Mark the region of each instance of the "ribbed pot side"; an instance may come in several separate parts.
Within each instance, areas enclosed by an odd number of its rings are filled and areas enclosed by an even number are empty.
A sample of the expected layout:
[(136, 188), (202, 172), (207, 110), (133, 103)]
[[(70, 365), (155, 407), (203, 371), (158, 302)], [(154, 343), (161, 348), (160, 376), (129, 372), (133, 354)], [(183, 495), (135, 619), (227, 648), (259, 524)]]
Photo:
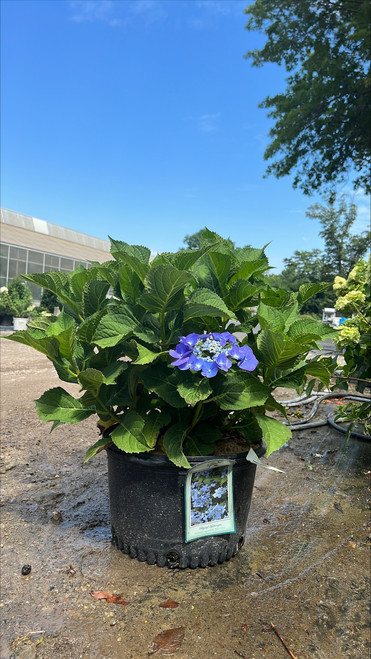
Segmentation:
[[(184, 492), (187, 470), (178, 468), (165, 456), (149, 454), (127, 454), (112, 446), (107, 448), (112, 540), (116, 547), (133, 558), (163, 567), (176, 568), (191, 568), (213, 566), (228, 560), (238, 552), (243, 545), (247, 519), (251, 501), (256, 469), (256, 465), (246, 461), (246, 453), (217, 457), (235, 461), (233, 467), (233, 491), (236, 532), (202, 538), (185, 543), (185, 503)], [(216, 458), (215, 456), (187, 457), (192, 467)], [(257, 454), (262, 455), (265, 449), (261, 449)]]

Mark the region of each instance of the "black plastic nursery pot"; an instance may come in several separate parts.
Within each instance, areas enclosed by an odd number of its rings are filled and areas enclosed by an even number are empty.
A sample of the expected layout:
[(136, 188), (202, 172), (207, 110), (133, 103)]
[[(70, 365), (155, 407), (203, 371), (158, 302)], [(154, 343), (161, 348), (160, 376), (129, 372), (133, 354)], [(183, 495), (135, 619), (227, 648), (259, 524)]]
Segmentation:
[[(176, 568), (191, 568), (212, 566), (230, 559), (240, 550), (244, 543), (247, 519), (251, 501), (256, 469), (256, 465), (246, 460), (246, 453), (222, 456), (217, 456), (217, 460), (224, 459), (232, 462), (231, 497), (233, 507), (234, 527), (233, 531), (186, 541), (186, 511), (185, 490), (188, 470), (176, 467), (166, 456), (150, 454), (126, 454), (113, 445), (107, 448), (112, 541), (116, 547), (133, 558), (163, 567)], [(211, 460), (216, 460), (215, 456), (204, 456), (200, 457), (187, 457), (192, 468), (203, 468), (203, 464)], [(264, 447), (255, 451), (260, 458), (264, 453)]]

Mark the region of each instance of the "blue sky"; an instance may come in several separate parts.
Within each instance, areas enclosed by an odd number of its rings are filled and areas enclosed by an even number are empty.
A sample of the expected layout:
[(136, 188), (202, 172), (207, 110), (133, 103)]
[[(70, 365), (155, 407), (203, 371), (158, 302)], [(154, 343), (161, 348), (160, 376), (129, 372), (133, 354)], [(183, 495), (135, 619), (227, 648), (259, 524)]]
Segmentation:
[[(279, 273), (283, 260), (295, 251), (322, 247), (318, 223), (305, 217), (306, 208), (321, 197), (308, 198), (292, 188), (292, 179), (263, 179), (266, 164), (263, 158), (271, 123), (257, 103), (285, 88), (285, 70), (273, 64), (256, 70), (243, 56), (247, 50), (263, 43), (263, 36), (245, 31), (247, 0), (2, 0), (2, 206), (102, 238), (111, 237), (148, 246), (154, 251), (173, 251), (182, 246), (184, 236), (206, 226), (241, 245), (250, 244), (258, 248), (271, 241), (267, 254)], [(367, 199), (360, 193), (354, 198), (359, 208), (358, 231), (367, 228), (369, 210)]]

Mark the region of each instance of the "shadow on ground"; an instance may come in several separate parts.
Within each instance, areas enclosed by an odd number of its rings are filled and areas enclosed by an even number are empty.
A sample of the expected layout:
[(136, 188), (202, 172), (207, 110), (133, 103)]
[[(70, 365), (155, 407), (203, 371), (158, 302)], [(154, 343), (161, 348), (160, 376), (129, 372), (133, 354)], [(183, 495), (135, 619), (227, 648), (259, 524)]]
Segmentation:
[[(289, 446), (268, 458), (270, 464), (284, 470), (284, 474), (258, 468), (244, 549), (230, 562), (211, 568), (181, 571), (143, 564), (120, 553), (110, 545), (106, 457), (102, 453), (83, 467), (84, 450), (97, 438), (94, 422), (90, 420), (76, 426), (61, 426), (50, 436), (48, 427), (37, 418), (33, 401), (46, 389), (58, 383), (50, 362), (26, 347), (2, 340), (3, 455), (1, 486), (2, 600), (1, 604), (2, 638), (1, 659), (34, 659), (100, 657), (135, 659), (149, 656), (153, 639), (163, 630), (184, 627), (184, 639), (175, 657), (192, 659), (285, 658), (292, 654), (296, 659), (349, 657), (360, 659), (370, 655), (367, 609), (369, 598), (369, 443), (349, 440), (329, 427), (297, 432)], [(91, 598), (90, 592), (100, 590), (120, 594), (129, 604), (125, 606)], [(173, 610), (158, 606), (169, 598), (180, 604)], [(21, 575), (21, 567), (30, 564), (31, 574)]]

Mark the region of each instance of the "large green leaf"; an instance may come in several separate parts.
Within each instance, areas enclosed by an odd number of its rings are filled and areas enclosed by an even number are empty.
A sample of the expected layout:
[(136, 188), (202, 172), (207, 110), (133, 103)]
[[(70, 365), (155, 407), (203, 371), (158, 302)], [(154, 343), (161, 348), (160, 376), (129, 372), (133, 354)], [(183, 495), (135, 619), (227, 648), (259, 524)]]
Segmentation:
[(250, 278), (254, 274), (260, 274), (269, 268), (269, 266), (266, 258), (261, 258), (256, 260), (250, 261), (248, 260), (242, 263), (235, 274), (231, 278), (229, 284), (232, 284), (239, 279), (245, 280)]
[(41, 336), (36, 338), (27, 330), (22, 330), (11, 333), (11, 335), (4, 337), (5, 339), (17, 342), (32, 347), (46, 356), (53, 361), (58, 358), (58, 341), (52, 337)]
[(73, 424), (81, 421), (87, 418), (91, 415), (95, 413), (95, 409), (91, 407), (86, 407), (80, 400), (73, 397), (61, 387), (57, 387), (46, 391), (40, 398), (36, 400), (36, 407), (39, 417), (44, 421), (59, 421), (63, 423), (69, 423)]
[(96, 369), (92, 368), (87, 368), (79, 373), (78, 380), (82, 388), (88, 391), (95, 397), (99, 396), (99, 391), (105, 379), (102, 372)]
[(226, 298), (226, 302), (230, 309), (234, 311), (240, 308), (251, 305), (251, 299), (261, 290), (249, 282), (244, 280), (237, 280), (231, 287), (228, 294)]
[(112, 443), (111, 438), (109, 437), (107, 438), (102, 438), (100, 439), (87, 450), (85, 455), (84, 462), (85, 463), (98, 452), (103, 448), (108, 445)]
[(87, 269), (83, 268), (76, 271), (70, 274), (70, 284), (73, 292), (77, 300), (81, 301), (84, 287), (88, 281), (95, 280), (101, 278), (98, 268), (91, 267)]
[(137, 325), (137, 321), (133, 317), (129, 309), (125, 309), (124, 304), (119, 308), (111, 308), (99, 323), (94, 333), (93, 342), (101, 347), (108, 347), (116, 345), (131, 334)]
[(157, 440), (161, 429), (168, 425), (171, 419), (171, 417), (169, 413), (160, 412), (156, 410), (151, 410), (145, 417), (145, 423), (142, 432), (145, 439), (146, 444), (152, 449), (155, 445)]
[(84, 317), (91, 316), (105, 306), (106, 302), (106, 297), (110, 286), (108, 282), (97, 280), (92, 280), (85, 283), (82, 293), (82, 309)]
[(179, 393), (188, 405), (194, 405), (198, 402), (207, 399), (212, 392), (211, 386), (209, 380), (200, 376), (199, 372), (195, 374), (187, 371), (182, 372), (182, 379), (177, 388)]
[(50, 324), (46, 331), (47, 336), (54, 337), (58, 340), (60, 355), (71, 363), (74, 361), (74, 354), (76, 331), (76, 324), (74, 319), (63, 311), (58, 316), (56, 322)]
[(69, 283), (69, 278), (67, 274), (59, 271), (49, 271), (51, 272), (28, 274), (22, 276), (26, 280), (52, 292), (57, 296), (57, 298), (67, 305), (78, 315), (80, 310), (79, 305), (74, 298), (73, 293), (68, 289)]
[(134, 346), (138, 353), (138, 357), (132, 362), (137, 365), (143, 365), (151, 363), (156, 360), (159, 356), (164, 355), (169, 353), (165, 352), (154, 352), (150, 350), (144, 346), (133, 340), (131, 343)]
[(115, 428), (111, 435), (111, 439), (118, 448), (128, 453), (138, 453), (148, 451), (149, 447), (146, 443), (142, 432), (145, 422), (143, 418), (138, 413), (133, 410), (127, 410), (120, 418), (120, 425)]
[(329, 387), (331, 378), (331, 373), (324, 363), (321, 361), (311, 361), (307, 363), (305, 371), (307, 375), (310, 375), (318, 379), (328, 387)]
[(265, 442), (267, 446), (267, 457), (274, 451), (275, 451), (282, 447), (292, 436), (290, 429), (275, 419), (258, 414), (256, 414), (256, 419), (262, 431)]
[(163, 364), (158, 364), (155, 368), (151, 367), (142, 371), (140, 377), (144, 385), (149, 391), (153, 391), (171, 406), (177, 408), (181, 408), (187, 406), (184, 400), (180, 395), (177, 389), (179, 383), (175, 373), (171, 373), (171, 370)]
[(189, 301), (184, 306), (184, 322), (185, 322), (192, 318), (205, 317), (209, 316), (214, 317), (225, 317), (229, 319), (234, 318), (234, 314), (226, 305), (220, 296), (214, 292), (203, 288), (195, 291), (191, 296)]
[(187, 433), (188, 428), (184, 423), (179, 422), (169, 427), (165, 434), (163, 442), (166, 453), (168, 457), (177, 467), (190, 468), (190, 465), (182, 449), (183, 443)]
[(338, 331), (321, 322), (314, 319), (307, 319), (303, 318), (295, 321), (289, 328), (287, 333), (289, 337), (296, 341), (300, 340), (304, 337), (310, 336), (313, 339), (318, 340), (330, 338)]
[(95, 313), (78, 325), (77, 330), (77, 337), (79, 341), (90, 343), (92, 340), (96, 329), (100, 321), (106, 313), (106, 309), (101, 309)]
[(282, 308), (283, 309), (271, 307), (261, 302), (259, 305), (257, 313), (260, 325), (262, 330), (269, 329), (275, 332), (285, 332), (298, 317), (298, 307), (297, 303), (291, 306)]
[(185, 271), (181, 271), (170, 265), (161, 265), (152, 269), (147, 277), (145, 289), (140, 298), (140, 303), (149, 311), (162, 313), (166, 310), (177, 309), (181, 307), (184, 301), (184, 288), (186, 284), (192, 277), (191, 273)]
[(266, 329), (259, 333), (257, 340), (257, 344), (263, 358), (263, 362), (270, 370), (279, 367), (282, 369), (289, 368), (295, 365), (299, 356), (305, 352), (302, 345), (288, 339), (286, 339), (280, 334), (276, 334), (268, 329)]
[(280, 387), (284, 387), (289, 388), (298, 389), (305, 384), (306, 378), (305, 374), (306, 370), (306, 361), (301, 361), (292, 368), (293, 369), (285, 370), (275, 368), (271, 378), (270, 385), (273, 388)]
[(258, 379), (246, 373), (236, 374), (233, 375), (229, 373), (226, 377), (218, 377), (212, 384), (213, 394), (212, 399), (222, 410), (242, 410), (257, 406), (262, 406), (270, 394), (270, 390)]
[(142, 289), (141, 280), (134, 270), (127, 264), (121, 264), (119, 270), (119, 281), (120, 287), (122, 294), (127, 296), (134, 305)]
[(233, 260), (232, 256), (225, 254), (217, 252), (210, 252), (207, 257), (207, 261), (216, 280), (217, 284), (217, 288), (222, 296), (224, 297), (226, 293), (227, 289), (227, 284), (231, 274), (232, 270), (232, 266)]
[(304, 284), (299, 287), (298, 298), (298, 302), (300, 307), (309, 299), (315, 295), (326, 290), (332, 286), (332, 284), (323, 282), (321, 283), (308, 283)]
[(127, 256), (137, 258), (141, 263), (148, 264), (150, 258), (151, 252), (149, 248), (139, 245), (130, 245), (123, 241), (115, 240), (109, 237), (111, 245), (111, 253), (115, 259), (125, 261)]

